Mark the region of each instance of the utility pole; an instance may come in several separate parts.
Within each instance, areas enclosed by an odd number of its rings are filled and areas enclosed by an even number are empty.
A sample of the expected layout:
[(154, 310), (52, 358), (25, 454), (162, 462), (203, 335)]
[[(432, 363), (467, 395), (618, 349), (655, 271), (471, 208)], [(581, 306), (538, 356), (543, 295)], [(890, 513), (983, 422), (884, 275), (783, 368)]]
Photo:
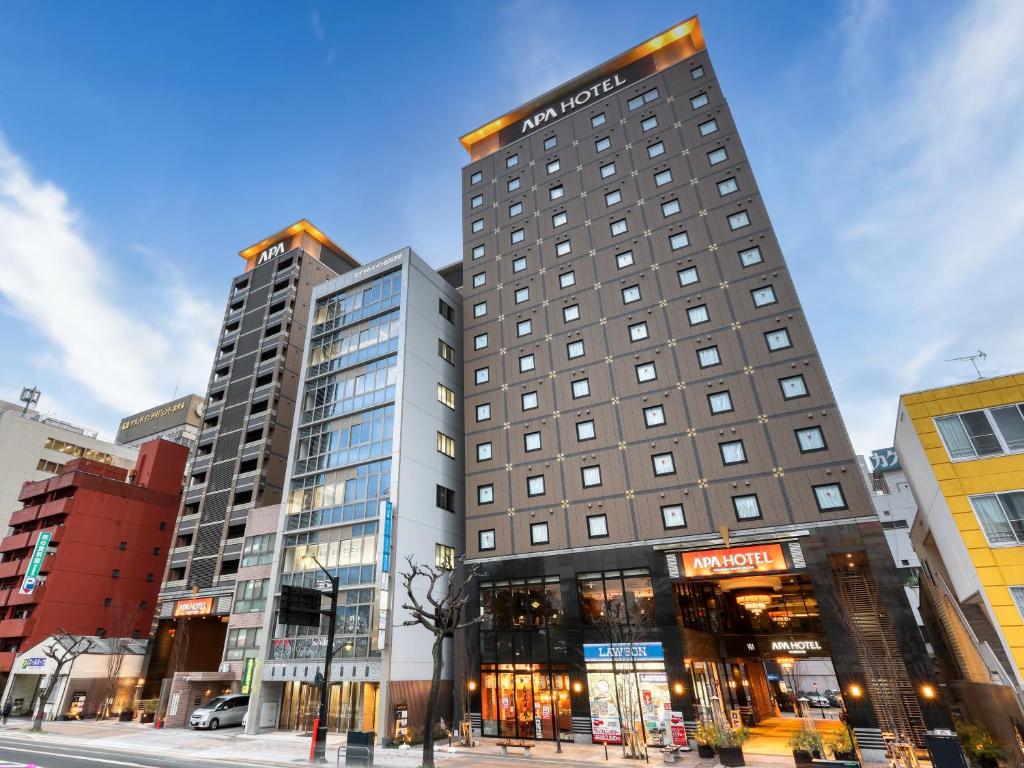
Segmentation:
[(336, 628), (336, 614), (339, 589), (339, 579), (328, 571), (313, 554), (306, 554), (305, 559), (311, 560), (326, 576), (330, 584), (330, 608), (327, 614), (329, 618), (324, 668), (320, 692), (320, 699), (317, 719), (314, 730), (314, 743), (311, 752), (310, 762), (319, 763), (326, 763), (326, 745), (328, 725), (328, 709), (331, 668)]

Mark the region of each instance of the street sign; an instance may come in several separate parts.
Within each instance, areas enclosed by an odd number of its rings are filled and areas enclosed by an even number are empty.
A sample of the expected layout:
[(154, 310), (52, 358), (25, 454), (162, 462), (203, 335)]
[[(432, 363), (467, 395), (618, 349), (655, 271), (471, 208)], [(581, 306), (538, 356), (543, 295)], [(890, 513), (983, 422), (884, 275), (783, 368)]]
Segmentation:
[(33, 593), (38, 581), (38, 576), (52, 536), (51, 532), (45, 531), (40, 533), (32, 553), (30, 557), (30, 561), (24, 579), (18, 593), (24, 595), (29, 595)]

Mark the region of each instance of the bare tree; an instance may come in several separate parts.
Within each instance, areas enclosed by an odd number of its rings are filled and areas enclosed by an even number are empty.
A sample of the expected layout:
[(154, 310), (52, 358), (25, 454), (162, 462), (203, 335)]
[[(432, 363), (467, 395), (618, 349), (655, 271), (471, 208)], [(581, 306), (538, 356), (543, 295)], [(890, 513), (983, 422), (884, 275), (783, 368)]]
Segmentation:
[(103, 696), (101, 703), (96, 715), (97, 719), (109, 717), (121, 678), (121, 672), (125, 658), (131, 646), (129, 636), (137, 618), (137, 611), (126, 604), (117, 609), (108, 633), (109, 652), (106, 659)]
[[(460, 560), (454, 567), (433, 566), (416, 563), (411, 556), (406, 559), (408, 570), (399, 573), (408, 599), (402, 606), (413, 617), (403, 622), (403, 626), (421, 625), (432, 633), (434, 638), (432, 649), (433, 671), (427, 706), (422, 758), (422, 768), (434, 768), (434, 728), (438, 718), (438, 705), (443, 664), (443, 644), (445, 639), (454, 638), (455, 632), (477, 624), (482, 618), (463, 620), (462, 615), (468, 600), (467, 590), (471, 582), (479, 573), (478, 565), (468, 566)], [(425, 590), (416, 589), (421, 582), (425, 582)]]
[(64, 668), (79, 656), (89, 651), (94, 645), (93, 639), (82, 635), (72, 635), (60, 628), (53, 636), (51, 643), (42, 649), (42, 653), (53, 661), (55, 665), (53, 673), (49, 676), (47, 684), (40, 697), (31, 728), (32, 731), (41, 731), (45, 709), (61, 675)]

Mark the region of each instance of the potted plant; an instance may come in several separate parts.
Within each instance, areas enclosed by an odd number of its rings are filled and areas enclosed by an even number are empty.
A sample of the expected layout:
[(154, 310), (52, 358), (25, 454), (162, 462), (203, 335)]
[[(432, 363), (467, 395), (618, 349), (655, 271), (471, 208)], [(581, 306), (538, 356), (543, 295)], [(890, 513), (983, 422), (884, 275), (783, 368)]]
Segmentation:
[(714, 748), (717, 737), (717, 731), (713, 723), (707, 720), (701, 719), (697, 723), (694, 735), (694, 739), (697, 745), (698, 756), (702, 758), (710, 758), (714, 756)]
[(805, 727), (793, 734), (787, 742), (791, 748), (797, 766), (812, 766), (814, 759), (820, 759), (822, 751), (822, 740), (817, 730)]
[(731, 728), (726, 726), (717, 729), (715, 744), (720, 764), (726, 768), (737, 768), (745, 765), (742, 745), (749, 737), (750, 733), (748, 728), (744, 727)]
[(956, 721), (955, 727), (964, 752), (972, 768), (996, 768), (999, 760), (1005, 760), (1007, 756), (1005, 751), (997, 745), (990, 734), (982, 727), (974, 724), (961, 721)]
[(825, 745), (827, 753), (831, 755), (831, 759), (835, 760), (856, 761), (857, 759), (856, 749), (849, 729), (844, 727), (843, 729), (833, 732), (827, 737)]

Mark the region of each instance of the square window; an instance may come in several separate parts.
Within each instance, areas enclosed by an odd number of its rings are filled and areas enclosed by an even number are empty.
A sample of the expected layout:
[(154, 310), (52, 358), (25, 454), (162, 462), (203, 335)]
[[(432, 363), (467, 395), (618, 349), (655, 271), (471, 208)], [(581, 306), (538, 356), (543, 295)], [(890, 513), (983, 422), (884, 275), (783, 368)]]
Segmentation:
[(527, 287), (516, 289), (514, 296), (514, 300), (515, 304), (519, 304), (525, 302), (529, 299), (529, 288)]
[(539, 496), (545, 494), (545, 481), (543, 475), (538, 475), (536, 476), (531, 476), (527, 478), (527, 489), (529, 497)]
[(801, 453), (809, 453), (827, 449), (823, 433), (820, 427), (810, 427), (796, 430), (794, 430)]
[(634, 256), (632, 251), (626, 251), (616, 255), (616, 265), (619, 270), (634, 264)]
[(697, 350), (698, 361), (701, 368), (711, 367), (721, 363), (719, 352), (716, 345)]
[(738, 184), (735, 178), (730, 178), (717, 183), (719, 194), (723, 197), (738, 191)]
[(565, 322), (569, 322), (577, 320), (580, 318), (580, 310), (579, 305), (571, 305), (562, 309), (564, 323)]
[(590, 395), (589, 378), (584, 378), (582, 379), (574, 380), (571, 384), (572, 395), (573, 399), (585, 397)]
[(507, 181), (507, 192), (513, 192), (519, 189), (521, 185), (520, 178), (515, 176)]
[(665, 425), (666, 419), (663, 406), (651, 406), (643, 409), (644, 419), (646, 427), (651, 428)]
[(535, 369), (535, 359), (533, 354), (528, 354), (519, 358), (519, 368), (520, 372), (528, 372)]
[(475, 370), (474, 374), (475, 382), (478, 385), (489, 383), (489, 367), (484, 367)]
[(602, 514), (600, 515), (592, 515), (587, 517), (588, 534), (590, 538), (603, 538), (608, 536), (607, 516)]
[(694, 81), (695, 80), (702, 78), (705, 74), (703, 66), (698, 65), (690, 71), (691, 77)]
[(680, 213), (681, 207), (678, 199), (675, 199), (662, 203), (661, 208), (663, 216), (668, 217)]
[(714, 414), (724, 413), (733, 411), (733, 406), (729, 390), (720, 392), (708, 394), (708, 400), (711, 413)]
[(621, 219), (610, 223), (610, 228), (612, 236), (618, 236), (624, 234), (628, 231), (628, 226), (625, 219)]
[(480, 207), (483, 203), (483, 195), (477, 195), (471, 198), (471, 208), (476, 208)]
[(474, 318), (484, 317), (487, 313), (487, 305), (486, 301), (474, 304), (473, 310), (473, 314)]
[(723, 464), (728, 465), (744, 463), (747, 461), (744, 446), (741, 439), (736, 441), (732, 441), (720, 443), (719, 446)]
[(484, 333), (483, 334), (479, 334), (474, 337), (474, 350), (480, 350), (486, 348), (488, 345), (488, 334)]
[(580, 442), (590, 440), (596, 438), (595, 423), (591, 420), (579, 422), (576, 425), (577, 440)]
[(523, 321), (518, 322), (516, 326), (517, 334), (518, 337), (529, 335), (532, 331), (532, 320), (528, 319)]
[(616, 167), (614, 162), (612, 162), (601, 166), (600, 171), (601, 178), (608, 178), (616, 173)]
[(476, 414), (476, 421), (479, 422), (485, 421), (491, 419), (491, 407), (489, 403), (485, 403), (476, 406), (475, 412)]
[(515, 167), (518, 163), (518, 154), (514, 154), (506, 157), (506, 168), (510, 168)]
[(628, 100), (627, 105), (629, 110), (632, 111), (639, 108), (648, 103), (658, 98), (659, 94), (657, 88), (653, 88), (644, 93), (634, 97)]
[(751, 291), (753, 302), (756, 307), (760, 307), (775, 304), (777, 300), (773, 287), (769, 285)]
[(493, 452), (491, 442), (477, 444), (476, 451), (477, 461), (487, 461), (492, 459)]
[(649, 338), (649, 330), (646, 322), (641, 322), (630, 325), (628, 328), (631, 343)]
[(525, 237), (525, 233), (524, 229), (520, 228), (512, 231), (510, 237), (511, 243), (516, 244), (524, 241)]
[(525, 411), (538, 408), (539, 404), (539, 399), (537, 391), (523, 393), (521, 396), (521, 402), (522, 410)]
[(485, 255), (485, 246), (482, 244), (475, 246), (472, 250), (472, 258), (475, 260), (481, 258)]
[(756, 494), (736, 496), (732, 498), (735, 513), (738, 520), (749, 520), (761, 518), (761, 514), (758, 501)]
[(685, 231), (671, 235), (669, 239), (671, 250), (676, 251), (688, 246), (689, 242), (688, 234)]
[(622, 289), (622, 295), (623, 303), (626, 304), (634, 303), (640, 301), (641, 297), (640, 289), (638, 285), (635, 285)]
[(549, 543), (549, 530), (547, 522), (543, 522), (539, 523), (534, 523), (530, 525), (530, 532), (531, 544), (536, 545), (541, 545)]
[(725, 161), (728, 159), (727, 151), (723, 148), (718, 148), (708, 153), (709, 164), (713, 166)]
[(509, 210), (509, 217), (511, 218), (517, 216), (521, 214), (523, 210), (523, 206), (521, 202), (517, 202), (510, 205)]
[(473, 221), (471, 225), (471, 229), (473, 233), (478, 233), (482, 231), (484, 227), (484, 223), (483, 219), (478, 219)]
[(745, 211), (740, 211), (740, 212), (733, 214), (728, 217), (728, 222), (730, 229), (734, 231), (750, 225), (750, 221), (748, 213)]
[(546, 165), (546, 170), (548, 175), (558, 172), (560, 169), (560, 161), (556, 159), (557, 160), (549, 161)]
[(702, 92), (696, 96), (691, 98), (690, 101), (692, 109), (696, 110), (706, 106), (709, 104), (709, 99), (706, 93)]
[(698, 272), (696, 267), (688, 267), (677, 272), (680, 285), (683, 286), (691, 285), (697, 283), (699, 280)]
[(581, 357), (585, 355), (584, 344), (583, 340), (571, 342), (567, 345), (567, 354), (569, 359), (573, 359)]
[(556, 243), (556, 256), (563, 256), (568, 255), (571, 251), (571, 244), (570, 240), (563, 240), (563, 241)]
[(645, 132), (652, 130), (658, 126), (657, 117), (652, 115), (652, 116), (645, 118), (641, 123), (642, 131)]
[(495, 550), (495, 532), (492, 528), (487, 530), (482, 530), (478, 532), (478, 539), (479, 551)]
[(664, 528), (669, 529), (686, 527), (685, 518), (682, 505), (675, 504), (661, 507), (661, 511)]
[(765, 333), (765, 338), (769, 351), (776, 351), (793, 347), (787, 329), (783, 328)]
[(476, 184), (482, 181), (483, 176), (481, 171), (476, 171), (471, 174), (470, 179), (470, 184)]
[(803, 375), (798, 375), (780, 379), (779, 381), (783, 396), (785, 400), (789, 400), (807, 396), (808, 392)]
[(710, 319), (708, 310), (706, 305), (700, 305), (687, 310), (689, 324), (692, 326), (708, 322)]
[(621, 202), (622, 198), (620, 190), (614, 190), (605, 194), (606, 207), (610, 207)]
[(596, 487), (601, 485), (601, 474), (600, 467), (596, 465), (594, 466), (584, 467), (581, 469), (582, 483), (583, 487), (587, 488), (592, 487)]
[(648, 156), (652, 159), (665, 153), (664, 143), (660, 141), (656, 143), (647, 147), (647, 152)]
[(598, 127), (606, 122), (606, 118), (604, 113), (600, 113), (591, 117), (591, 121), (592, 127)]
[(698, 126), (701, 136), (706, 136), (716, 132), (718, 128), (716, 120), (712, 119), (699, 124)]
[(747, 267), (761, 263), (762, 263), (763, 259), (760, 248), (756, 246), (739, 251), (739, 256), (742, 266)]
[(560, 288), (567, 288), (572, 286), (576, 283), (574, 270), (559, 275), (559, 282)]
[(611, 142), (610, 137), (603, 137), (598, 139), (595, 143), (595, 148), (598, 153), (605, 151), (611, 148)]
[(540, 450), (542, 447), (542, 442), (541, 433), (538, 431), (524, 434), (524, 448), (525, 452), (532, 452)]
[(840, 484), (836, 483), (827, 484), (812, 486), (818, 507), (820, 511), (830, 511), (847, 509), (846, 501), (843, 493)]
[(671, 170), (667, 169), (657, 173), (654, 177), (655, 185), (658, 187), (668, 184), (672, 181), (672, 175)]
[(549, 149), (554, 148), (557, 144), (557, 136), (551, 136), (544, 139), (544, 149)]
[(482, 272), (474, 275), (472, 279), (473, 287), (480, 287), (486, 284), (486, 273)]
[(672, 453), (664, 453), (658, 454), (652, 456), (652, 463), (655, 476), (675, 475), (674, 457)]
[(488, 484), (478, 486), (477, 488), (478, 504), (490, 504), (494, 502), (493, 485)]
[(653, 362), (646, 363), (635, 365), (635, 372), (638, 383), (643, 383), (655, 380), (657, 377), (655, 366)]
[(552, 215), (552, 223), (554, 228), (557, 228), (566, 224), (567, 224), (567, 212), (560, 212)]
[(527, 261), (526, 257), (520, 257), (513, 260), (512, 265), (512, 269), (514, 273), (518, 272), (523, 271), (527, 268)]
[(562, 185), (558, 185), (549, 189), (549, 200), (555, 200), (560, 198), (564, 196), (564, 188)]

